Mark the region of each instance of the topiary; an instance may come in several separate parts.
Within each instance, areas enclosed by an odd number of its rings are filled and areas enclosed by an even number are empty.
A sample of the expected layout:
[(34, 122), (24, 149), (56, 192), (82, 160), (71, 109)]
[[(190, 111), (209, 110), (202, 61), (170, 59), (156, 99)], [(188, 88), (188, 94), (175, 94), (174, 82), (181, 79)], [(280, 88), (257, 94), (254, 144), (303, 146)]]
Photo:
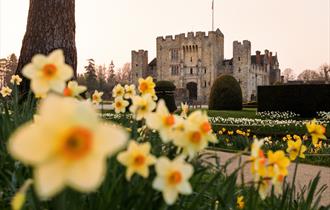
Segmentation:
[(177, 108), (175, 101), (174, 94), (176, 87), (172, 82), (163, 80), (165, 81), (158, 81), (155, 88), (156, 94), (158, 98), (158, 100), (162, 99), (164, 100), (167, 107), (170, 112), (173, 113)]
[(234, 77), (229, 75), (222, 75), (215, 80), (211, 89), (209, 100), (209, 109), (212, 110), (242, 110), (242, 93), (240, 85)]

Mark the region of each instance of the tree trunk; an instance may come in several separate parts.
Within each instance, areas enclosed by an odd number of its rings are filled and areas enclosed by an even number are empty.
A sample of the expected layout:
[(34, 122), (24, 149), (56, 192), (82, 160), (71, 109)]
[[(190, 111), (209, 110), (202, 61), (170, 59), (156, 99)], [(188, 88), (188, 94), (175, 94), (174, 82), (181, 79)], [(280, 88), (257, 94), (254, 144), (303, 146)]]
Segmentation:
[[(55, 49), (62, 48), (65, 56), (65, 60), (67, 64), (71, 65), (74, 70), (74, 76), (76, 79), (77, 59), (77, 55), (75, 41), (75, 0), (30, 0), (30, 3), (26, 31), (23, 41), (17, 68), (16, 73), (22, 76), (21, 71), (24, 66), (29, 63), (34, 55), (39, 53), (44, 54), (48, 54)], [(26, 93), (29, 89), (29, 80), (24, 79), (21, 87), (22, 91)]]

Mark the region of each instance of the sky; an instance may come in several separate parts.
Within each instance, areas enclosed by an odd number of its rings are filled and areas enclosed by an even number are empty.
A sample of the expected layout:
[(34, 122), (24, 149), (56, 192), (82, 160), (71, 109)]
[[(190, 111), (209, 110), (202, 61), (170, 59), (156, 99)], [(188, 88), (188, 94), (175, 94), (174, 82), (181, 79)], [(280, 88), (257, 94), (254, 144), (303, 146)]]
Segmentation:
[[(78, 71), (82, 72), (87, 58), (94, 58), (97, 64), (109, 64), (112, 59), (118, 68), (131, 60), (131, 50), (145, 49), (149, 51), (149, 62), (156, 56), (156, 37), (184, 33), (192, 31), (210, 31), (212, 23), (211, 12), (212, 0), (80, 0), (76, 0), (76, 41), (78, 56)], [(219, 28), (225, 36), (225, 58), (232, 58), (232, 41), (250, 40), (252, 44), (252, 52), (268, 49), (273, 52), (277, 52), (281, 69), (290, 68), (295, 70), (296, 74), (306, 69), (317, 69), (322, 63), (330, 63), (330, 0), (215, 0), (215, 28)], [(0, 0), (0, 57), (6, 57), (13, 52), (19, 54), (23, 37), (25, 32), (29, 4), (29, 0)]]

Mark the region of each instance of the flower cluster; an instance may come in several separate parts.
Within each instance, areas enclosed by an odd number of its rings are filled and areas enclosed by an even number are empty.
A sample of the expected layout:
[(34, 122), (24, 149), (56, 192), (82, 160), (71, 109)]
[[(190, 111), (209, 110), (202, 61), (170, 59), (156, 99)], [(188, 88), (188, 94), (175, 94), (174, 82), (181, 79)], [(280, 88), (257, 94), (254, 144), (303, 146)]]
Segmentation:
[(289, 158), (285, 155), (284, 151), (280, 150), (274, 152), (272, 151), (268, 151), (266, 156), (261, 148), (264, 141), (262, 140), (255, 139), (251, 147), (251, 154), (250, 158), (251, 162), (251, 172), (253, 175), (256, 186), (259, 192), (259, 194), (262, 199), (265, 199), (271, 189), (273, 184), (276, 193), (279, 193), (284, 180), (284, 177), (288, 175), (288, 167), (290, 163)]
[(299, 114), (292, 112), (288, 111), (284, 112), (272, 111), (267, 111), (263, 112), (258, 112), (257, 111), (256, 116), (261, 118), (264, 119), (281, 120), (293, 119), (300, 116)]

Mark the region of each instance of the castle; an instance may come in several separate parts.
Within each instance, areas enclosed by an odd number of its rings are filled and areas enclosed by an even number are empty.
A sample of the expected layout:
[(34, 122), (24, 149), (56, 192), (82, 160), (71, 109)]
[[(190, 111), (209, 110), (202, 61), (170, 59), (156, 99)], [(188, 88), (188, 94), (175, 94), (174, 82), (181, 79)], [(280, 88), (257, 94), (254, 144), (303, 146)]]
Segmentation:
[(206, 32), (189, 32), (187, 35), (183, 34), (173, 36), (159, 37), (156, 39), (157, 51), (157, 57), (148, 64), (148, 51), (142, 50), (136, 51), (132, 51), (132, 79), (134, 83), (137, 83), (138, 78), (143, 77), (151, 76), (156, 80), (168, 80), (173, 82), (177, 86), (176, 95), (177, 101), (196, 101), (202, 104), (207, 104), (211, 88), (213, 83), (216, 78), (223, 74), (229, 74), (235, 77), (240, 84), (242, 89), (243, 101), (252, 101), (256, 100), (257, 90), (257, 86), (262, 85), (271, 85), (280, 80), (280, 72), (278, 58), (266, 49), (263, 55), (259, 50), (255, 55), (251, 55), (251, 45), (250, 41), (244, 40), (242, 43), (237, 41), (233, 41), (233, 57), (230, 59), (224, 59), (224, 34), (218, 29), (215, 31), (210, 31), (206, 36)]

